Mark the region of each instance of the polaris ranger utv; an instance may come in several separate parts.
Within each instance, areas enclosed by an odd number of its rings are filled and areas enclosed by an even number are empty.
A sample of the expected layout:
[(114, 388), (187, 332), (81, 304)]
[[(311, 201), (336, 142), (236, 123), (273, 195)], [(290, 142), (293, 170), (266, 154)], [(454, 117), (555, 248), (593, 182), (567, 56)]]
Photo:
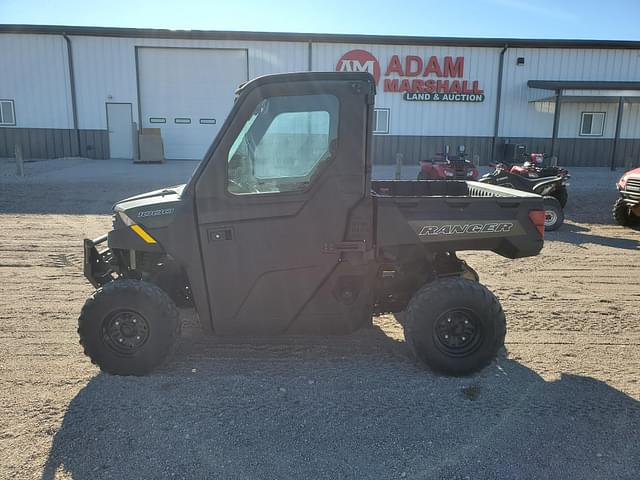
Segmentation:
[(505, 317), (497, 298), (479, 282), (476, 272), (455, 255), (458, 250), (490, 250), (510, 259), (535, 255), (543, 248), (544, 218), (542, 196), (466, 181), (371, 181), (371, 127), (375, 90), (374, 78), (365, 73), (297, 73), (265, 76), (240, 86), (233, 109), (188, 184), (131, 197), (114, 205), (113, 230), (102, 237), (84, 242), (84, 275), (97, 289), (81, 310), (78, 332), (86, 354), (106, 373), (144, 375), (164, 360), (180, 330), (177, 306), (194, 306), (205, 329), (218, 335), (270, 335), (284, 333), (346, 333), (371, 324), (373, 315), (400, 311), (407, 342), (419, 360), (438, 372), (461, 375), (480, 369), (492, 360), (505, 341)]

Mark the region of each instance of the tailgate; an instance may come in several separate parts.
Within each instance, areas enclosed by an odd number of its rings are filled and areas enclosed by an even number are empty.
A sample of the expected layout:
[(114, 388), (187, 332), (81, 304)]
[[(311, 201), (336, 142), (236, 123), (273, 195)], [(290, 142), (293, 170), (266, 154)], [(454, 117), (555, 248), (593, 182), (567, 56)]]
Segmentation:
[(384, 247), (406, 245), (425, 244), (432, 250), (452, 251), (473, 250), (489, 250), (509, 258), (519, 258), (538, 254), (543, 246), (543, 236), (530, 217), (530, 212), (543, 210), (542, 197), (525, 192), (474, 182), (455, 182), (458, 186), (447, 186), (445, 195), (419, 195), (442, 187), (418, 182), (399, 182), (395, 187), (389, 182), (374, 182), (374, 198), (376, 202), (377, 236), (377, 246)]

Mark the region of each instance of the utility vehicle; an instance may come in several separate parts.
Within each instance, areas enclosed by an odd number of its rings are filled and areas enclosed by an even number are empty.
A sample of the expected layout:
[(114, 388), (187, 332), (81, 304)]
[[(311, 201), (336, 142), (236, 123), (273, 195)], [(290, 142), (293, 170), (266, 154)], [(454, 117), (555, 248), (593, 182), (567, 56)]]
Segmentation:
[(512, 173), (508, 165), (502, 164), (496, 164), (493, 172), (487, 173), (480, 178), (478, 182), (494, 185), (535, 193), (544, 196), (545, 220), (545, 230), (550, 231), (556, 230), (564, 223), (564, 214), (563, 209), (566, 204), (568, 197), (567, 187), (570, 176), (565, 174), (555, 176), (533, 177), (524, 176), (519, 173)]
[(105, 371), (116, 374), (145, 374), (164, 360), (180, 330), (177, 306), (193, 305), (205, 330), (220, 335), (271, 335), (285, 333), (346, 333), (371, 324), (373, 315), (400, 311), (407, 341), (418, 359), (436, 371), (461, 375), (480, 369), (494, 358), (505, 338), (505, 316), (496, 297), (479, 283), (477, 273), (455, 254), (464, 250), (490, 250), (510, 259), (535, 255), (543, 248), (543, 202), (539, 195), (465, 181), (371, 181), (371, 129), (376, 82), (369, 73), (298, 73), (265, 76), (240, 86), (231, 112), (207, 153), (187, 184), (127, 198), (114, 206), (113, 229), (102, 237), (84, 242), (85, 275), (97, 289), (81, 310), (78, 331), (86, 354)]
[(476, 180), (479, 174), (477, 167), (470, 161), (466, 157), (464, 144), (459, 146), (457, 155), (449, 155), (449, 146), (447, 145), (444, 153), (439, 153), (429, 160), (420, 160), (420, 170), (417, 176), (417, 180)]
[(616, 223), (620, 225), (635, 228), (640, 228), (640, 168), (636, 168), (625, 173), (616, 184), (619, 193), (619, 197), (613, 207), (613, 217)]

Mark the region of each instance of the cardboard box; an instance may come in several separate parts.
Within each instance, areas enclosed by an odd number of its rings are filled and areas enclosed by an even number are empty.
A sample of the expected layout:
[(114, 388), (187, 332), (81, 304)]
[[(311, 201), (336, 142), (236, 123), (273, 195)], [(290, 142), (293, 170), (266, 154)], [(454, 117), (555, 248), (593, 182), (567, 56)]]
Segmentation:
[(133, 161), (136, 163), (162, 163), (165, 161), (163, 144), (161, 134), (161, 128), (143, 128), (139, 136), (139, 144), (140, 158)]

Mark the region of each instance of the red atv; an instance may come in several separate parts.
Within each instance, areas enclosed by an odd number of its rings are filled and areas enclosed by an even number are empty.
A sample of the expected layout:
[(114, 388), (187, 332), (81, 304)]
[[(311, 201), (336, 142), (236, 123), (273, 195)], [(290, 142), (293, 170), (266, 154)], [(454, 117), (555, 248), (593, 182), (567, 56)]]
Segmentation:
[(528, 154), (524, 154), (525, 160), (523, 164), (511, 164), (508, 170), (511, 173), (521, 175), (530, 178), (536, 178), (556, 176), (568, 176), (569, 171), (562, 167), (545, 165), (545, 159), (548, 158), (548, 154), (538, 153), (534, 153)]
[(637, 168), (624, 174), (616, 184), (620, 196), (615, 203), (613, 209), (613, 216), (616, 223), (622, 226), (626, 226), (636, 228), (640, 227), (640, 168)]
[(463, 144), (458, 147), (458, 155), (452, 156), (449, 155), (449, 146), (447, 145), (445, 149), (445, 153), (437, 153), (436, 156), (429, 160), (420, 160), (421, 169), (418, 174), (417, 179), (420, 180), (476, 180), (479, 174), (478, 170), (474, 164), (466, 159), (465, 148)]

